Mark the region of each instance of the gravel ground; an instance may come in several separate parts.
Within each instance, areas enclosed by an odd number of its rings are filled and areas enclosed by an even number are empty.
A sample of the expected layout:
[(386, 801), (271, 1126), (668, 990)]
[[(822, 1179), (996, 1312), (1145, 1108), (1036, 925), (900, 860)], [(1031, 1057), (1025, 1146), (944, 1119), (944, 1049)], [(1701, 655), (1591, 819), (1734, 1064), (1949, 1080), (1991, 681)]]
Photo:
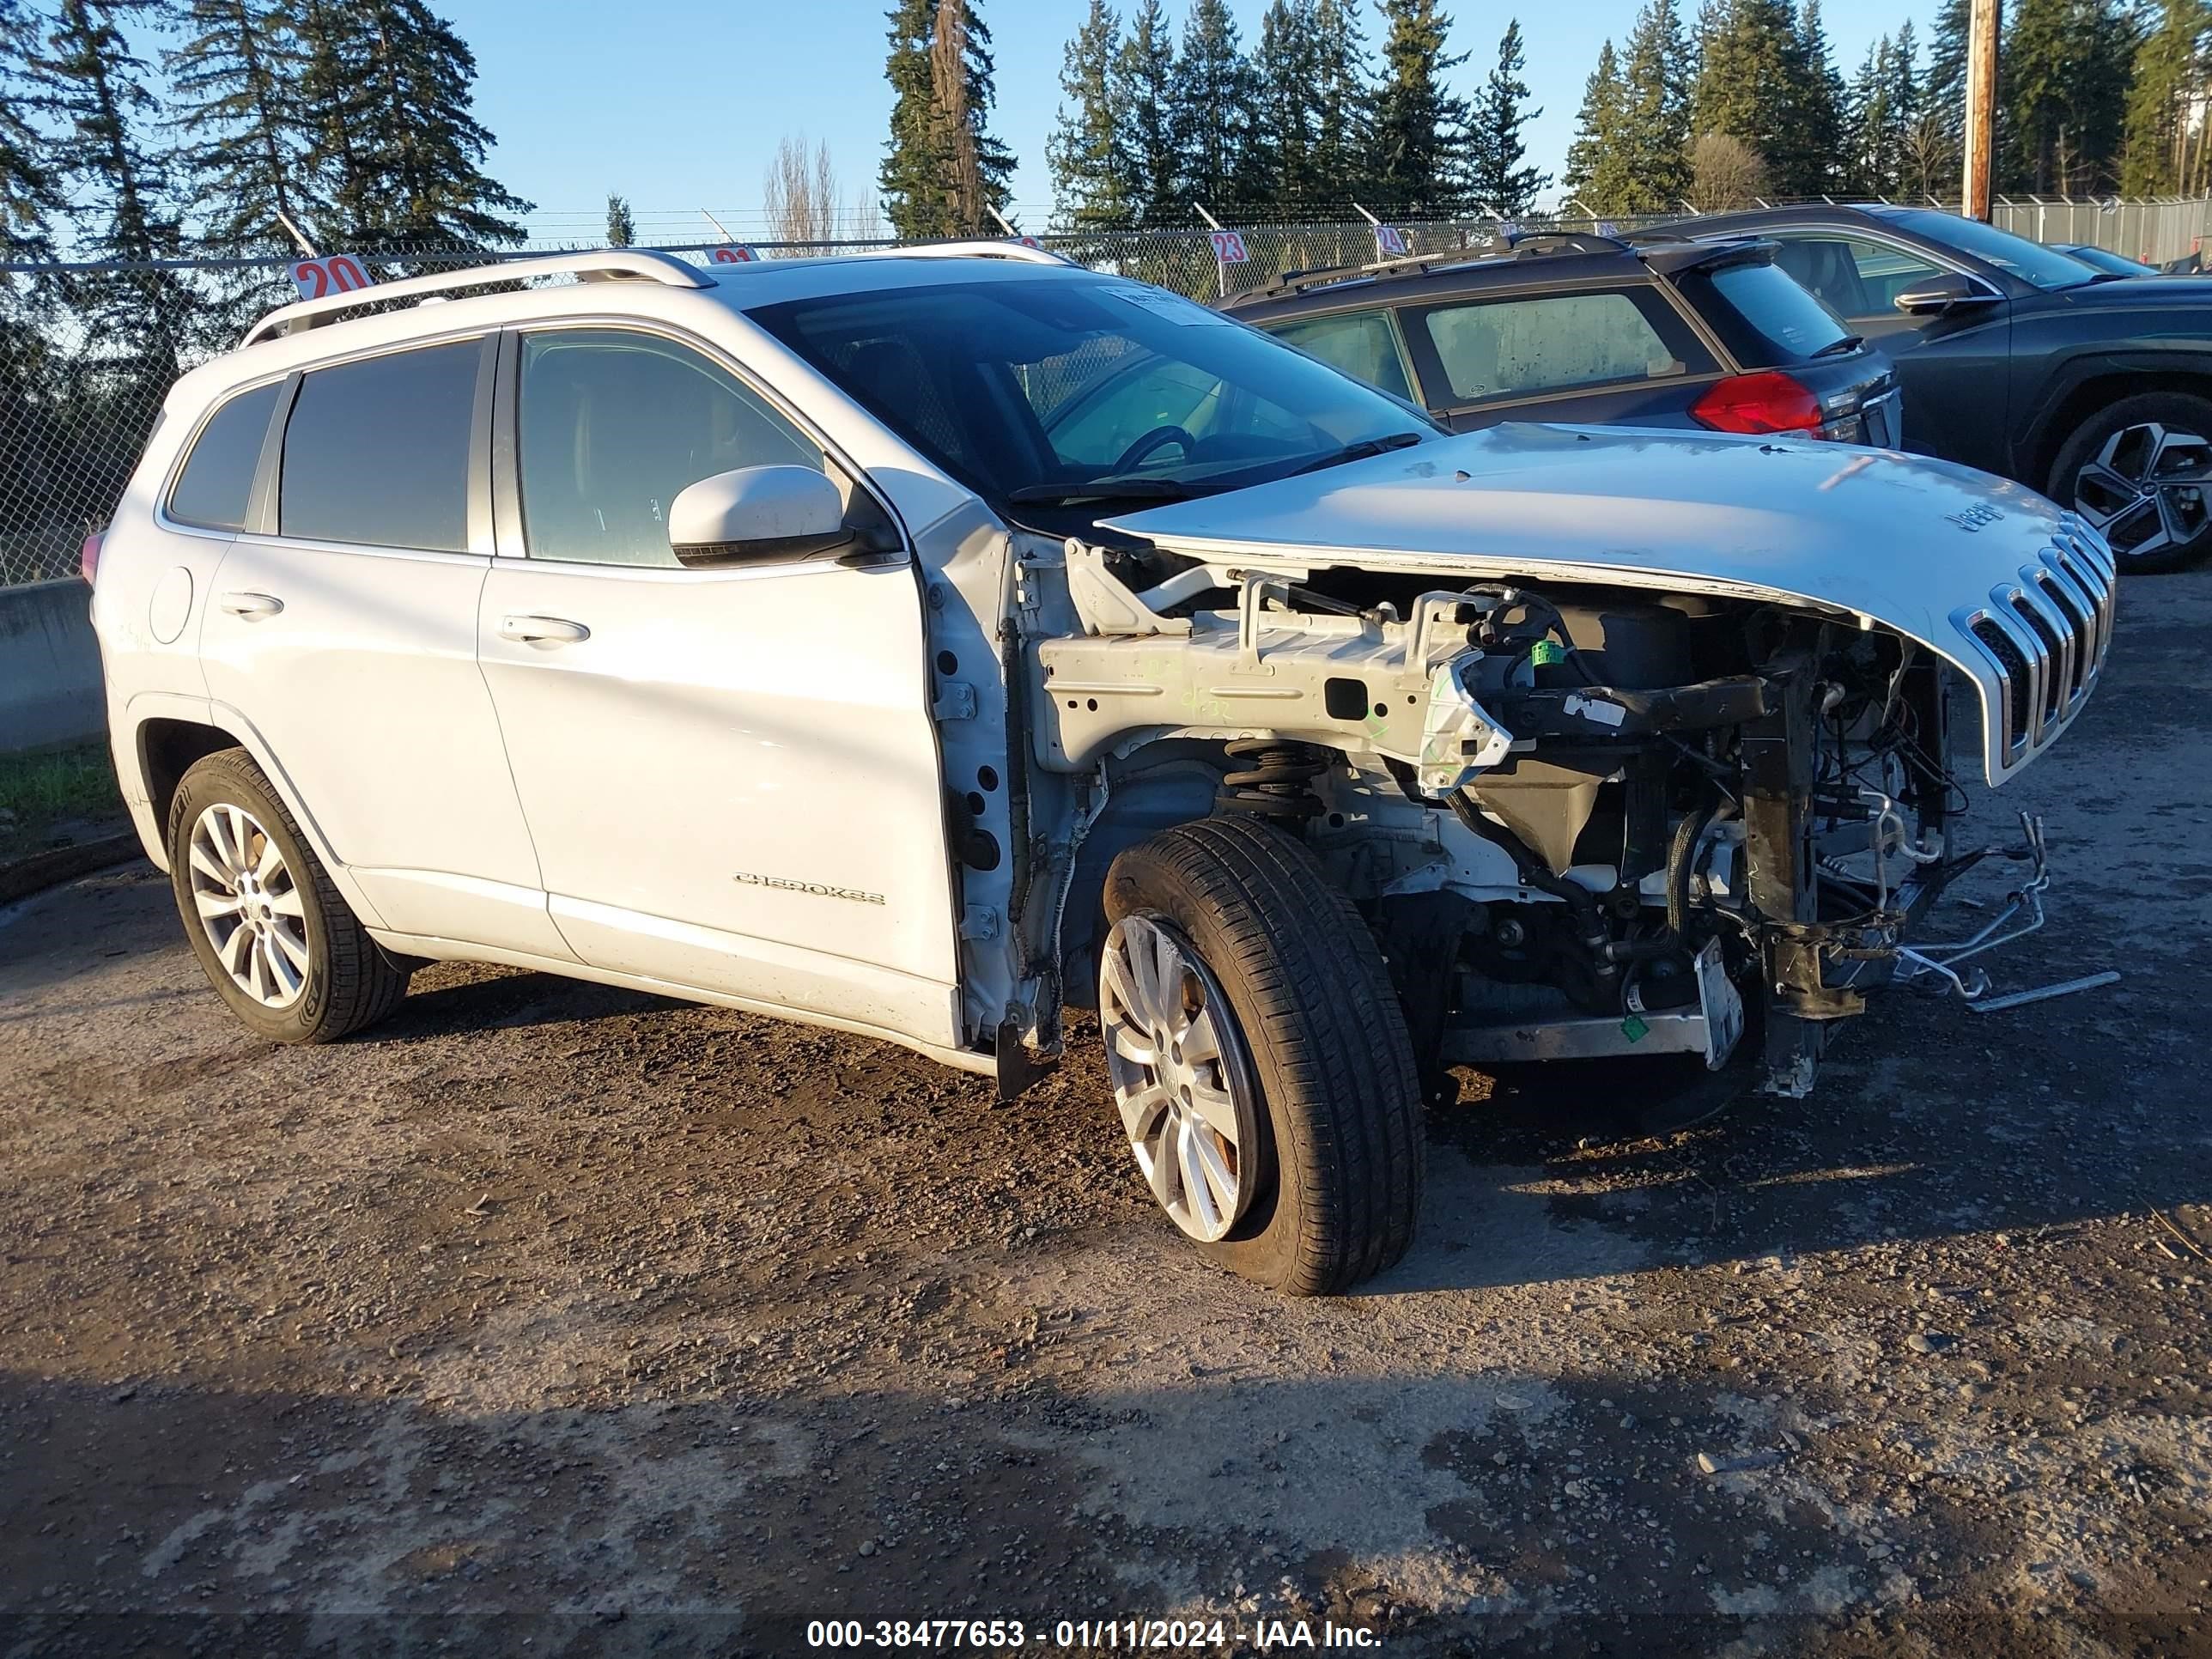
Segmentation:
[(1249, 1633), (1299, 1617), (1381, 1632), (1388, 1651), (2135, 1655), (2212, 1652), (2212, 1431), (2206, 1370), (2212, 1158), (2197, 966), (2212, 883), (2212, 702), (2201, 666), (2212, 598), (2209, 573), (2130, 585), (2122, 636), (2093, 708), (2057, 752), (1971, 821), (1994, 839), (2016, 805), (2048, 813), (2060, 880), (2050, 927), (2001, 964), (2011, 987), (2118, 966), (2119, 986), (2006, 1014), (1899, 996), (1848, 1035), (1809, 1103), (1748, 1098), (1693, 1131), (1642, 1139), (1629, 1107), (1677, 1077), (1614, 1067), (1505, 1077), (1432, 1123), (1430, 1197), (1413, 1256), (1357, 1297), (1296, 1304), (1215, 1273), (1176, 1244), (1139, 1186), (1089, 1050), (1020, 1103), (888, 1047), (498, 969), (434, 968), (388, 1026), (335, 1048), (281, 1050), (252, 1040), (203, 985), (161, 881), (142, 868), (88, 879), (0, 913), (0, 1654), (792, 1653), (813, 1618), (1062, 1620), (1197, 1615)]

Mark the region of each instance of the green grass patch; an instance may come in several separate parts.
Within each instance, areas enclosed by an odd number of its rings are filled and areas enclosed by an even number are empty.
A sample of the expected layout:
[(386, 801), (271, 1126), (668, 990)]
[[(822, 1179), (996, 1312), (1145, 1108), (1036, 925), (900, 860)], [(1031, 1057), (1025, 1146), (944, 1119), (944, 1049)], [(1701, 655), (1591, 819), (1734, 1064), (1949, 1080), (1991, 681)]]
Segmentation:
[(125, 814), (106, 744), (92, 744), (30, 756), (0, 757), (0, 858), (11, 858), (41, 850), (61, 841), (86, 839), (96, 824), (104, 834)]

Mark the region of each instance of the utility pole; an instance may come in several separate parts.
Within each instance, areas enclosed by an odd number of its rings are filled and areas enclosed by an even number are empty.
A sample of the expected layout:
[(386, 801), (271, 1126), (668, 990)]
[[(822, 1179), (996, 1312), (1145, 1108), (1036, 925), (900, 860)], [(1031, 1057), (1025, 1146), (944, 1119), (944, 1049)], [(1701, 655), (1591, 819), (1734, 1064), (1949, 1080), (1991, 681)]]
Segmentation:
[(1966, 106), (1964, 134), (1963, 215), (1985, 222), (1990, 219), (1992, 189), (1998, 52), (2002, 0), (1972, 0), (1966, 79)]

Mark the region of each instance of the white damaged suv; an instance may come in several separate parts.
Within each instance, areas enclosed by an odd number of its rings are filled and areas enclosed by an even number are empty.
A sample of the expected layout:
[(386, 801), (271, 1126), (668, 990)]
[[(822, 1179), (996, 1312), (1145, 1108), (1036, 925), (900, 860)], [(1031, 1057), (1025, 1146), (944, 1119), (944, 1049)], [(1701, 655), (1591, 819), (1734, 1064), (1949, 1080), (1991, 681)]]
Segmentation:
[(1064, 1006), (1095, 1006), (1121, 1133), (1172, 1222), (1223, 1265), (1290, 1291), (1342, 1290), (1405, 1252), (1421, 1196), (1423, 1110), (1459, 1062), (1688, 1053), (1719, 1066), (1749, 1029), (1770, 1086), (1802, 1093), (1832, 1028), (1900, 974), (1977, 983), (1909, 932), (1957, 869), (1952, 684), (1979, 711), (1970, 764), (2002, 786), (2059, 737), (2090, 695), (2112, 632), (2113, 563), (2096, 532), (2023, 488), (1953, 465), (1821, 442), (1516, 424), (1463, 436), (1266, 336), (1179, 297), (1010, 245), (974, 245), (707, 270), (635, 250), (520, 262), (289, 306), (178, 386), (110, 529), (87, 551), (124, 792), (215, 989), (255, 1032), (290, 1042), (333, 1040), (392, 1012), (424, 959), (495, 961), (813, 1022), (898, 1042), (1017, 1090), (1061, 1050)]

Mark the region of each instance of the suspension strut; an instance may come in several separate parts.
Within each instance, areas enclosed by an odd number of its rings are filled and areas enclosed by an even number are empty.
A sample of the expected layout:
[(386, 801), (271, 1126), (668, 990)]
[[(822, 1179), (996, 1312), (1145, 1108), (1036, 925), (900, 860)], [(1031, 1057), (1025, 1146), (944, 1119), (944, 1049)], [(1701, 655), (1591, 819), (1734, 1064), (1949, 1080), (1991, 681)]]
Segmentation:
[(1322, 804), (1310, 787), (1330, 765), (1330, 751), (1311, 744), (1277, 738), (1246, 739), (1225, 744), (1225, 753), (1241, 766), (1224, 775), (1217, 799), (1218, 810), (1249, 812), (1289, 827), (1317, 814)]

